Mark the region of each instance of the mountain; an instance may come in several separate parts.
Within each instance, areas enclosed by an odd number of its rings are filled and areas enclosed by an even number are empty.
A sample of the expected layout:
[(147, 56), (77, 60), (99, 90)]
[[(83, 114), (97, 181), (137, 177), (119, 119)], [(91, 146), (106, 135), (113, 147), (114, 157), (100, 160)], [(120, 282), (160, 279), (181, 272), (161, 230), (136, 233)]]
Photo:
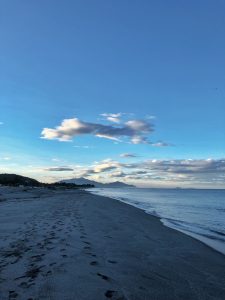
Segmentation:
[(107, 183), (109, 184), (104, 184), (104, 187), (116, 188), (131, 187), (136, 187), (133, 185), (126, 184), (122, 182), (116, 181), (117, 182)]
[(60, 183), (70, 183), (80, 185), (87, 184), (91, 184), (95, 185), (96, 188), (97, 182), (83, 178), (73, 178), (75, 179), (71, 179), (61, 180)]
[(89, 184), (93, 185), (97, 188), (117, 188), (130, 187), (134, 187), (133, 185), (129, 185), (118, 181), (110, 183), (105, 184), (91, 180), (84, 178), (75, 178), (73, 179), (68, 179), (60, 181), (60, 182), (69, 183), (73, 183), (79, 185), (85, 184)]
[(28, 177), (20, 176), (22, 175), (10, 174), (0, 174), (0, 185), (4, 185), (17, 186), (21, 185), (28, 186), (39, 186), (42, 184), (36, 180)]

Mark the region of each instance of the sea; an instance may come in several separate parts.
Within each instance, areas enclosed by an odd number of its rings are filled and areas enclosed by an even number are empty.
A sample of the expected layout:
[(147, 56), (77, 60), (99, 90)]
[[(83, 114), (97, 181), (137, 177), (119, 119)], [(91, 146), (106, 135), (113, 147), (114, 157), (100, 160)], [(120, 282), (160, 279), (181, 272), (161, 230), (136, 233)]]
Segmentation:
[(158, 189), (136, 188), (94, 188), (89, 190), (95, 194), (109, 197), (129, 204), (145, 211), (147, 213), (159, 217), (161, 221), (164, 225), (189, 235), (201, 241), (209, 246), (225, 255), (225, 190), (207, 189)]

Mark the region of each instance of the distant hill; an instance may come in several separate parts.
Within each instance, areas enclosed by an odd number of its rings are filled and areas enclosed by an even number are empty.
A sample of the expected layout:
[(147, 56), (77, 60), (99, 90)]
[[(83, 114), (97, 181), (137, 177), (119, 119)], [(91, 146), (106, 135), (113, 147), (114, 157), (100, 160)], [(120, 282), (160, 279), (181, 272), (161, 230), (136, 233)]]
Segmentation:
[(3, 185), (20, 186), (18, 185), (31, 186), (40, 186), (41, 184), (41, 183), (34, 179), (28, 177), (20, 176), (22, 175), (10, 174), (0, 174), (0, 184)]
[(27, 177), (15, 174), (0, 174), (0, 185), (17, 186), (23, 185), (24, 186), (49, 187), (49, 188), (53, 187), (58, 188), (56, 187), (73, 188), (87, 188), (91, 187), (104, 188), (117, 188), (134, 187), (133, 185), (129, 185), (118, 181), (110, 183), (105, 184), (84, 178), (77, 178), (65, 180), (61, 180), (60, 182), (49, 184), (41, 183), (38, 181), (34, 179)]
[(129, 185), (118, 181), (110, 183), (105, 184), (91, 180), (84, 178), (75, 178), (73, 179), (68, 179), (60, 181), (60, 182), (69, 183), (73, 183), (79, 185), (85, 184), (89, 184), (93, 185), (97, 188), (117, 188), (130, 187), (134, 187), (133, 185)]

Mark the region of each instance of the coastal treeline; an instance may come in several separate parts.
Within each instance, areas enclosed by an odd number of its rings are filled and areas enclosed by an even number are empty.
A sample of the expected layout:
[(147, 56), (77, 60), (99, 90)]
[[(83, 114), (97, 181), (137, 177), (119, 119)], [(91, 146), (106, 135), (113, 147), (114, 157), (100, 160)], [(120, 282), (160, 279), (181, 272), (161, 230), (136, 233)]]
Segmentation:
[(42, 183), (35, 179), (15, 174), (0, 174), (0, 185), (7, 186), (12, 186), (16, 187), (20, 186), (31, 187), (40, 187), (53, 188), (51, 189), (58, 188), (70, 189), (81, 188), (91, 188), (95, 186), (91, 184), (86, 184), (78, 185), (74, 183), (57, 182), (53, 183)]

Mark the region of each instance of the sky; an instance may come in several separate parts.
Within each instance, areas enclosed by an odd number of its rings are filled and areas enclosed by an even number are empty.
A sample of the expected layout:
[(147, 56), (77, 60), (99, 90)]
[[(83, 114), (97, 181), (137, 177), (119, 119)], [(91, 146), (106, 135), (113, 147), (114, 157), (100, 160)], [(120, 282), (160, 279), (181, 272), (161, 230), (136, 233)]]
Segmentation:
[(0, 173), (15, 173), (35, 178), (44, 182), (51, 182), (67, 178), (85, 177), (103, 182), (121, 181), (143, 187), (176, 187), (225, 188), (225, 0), (169, 0), (114, 0), (67, 0), (63, 1), (55, 0), (0, 0)]

